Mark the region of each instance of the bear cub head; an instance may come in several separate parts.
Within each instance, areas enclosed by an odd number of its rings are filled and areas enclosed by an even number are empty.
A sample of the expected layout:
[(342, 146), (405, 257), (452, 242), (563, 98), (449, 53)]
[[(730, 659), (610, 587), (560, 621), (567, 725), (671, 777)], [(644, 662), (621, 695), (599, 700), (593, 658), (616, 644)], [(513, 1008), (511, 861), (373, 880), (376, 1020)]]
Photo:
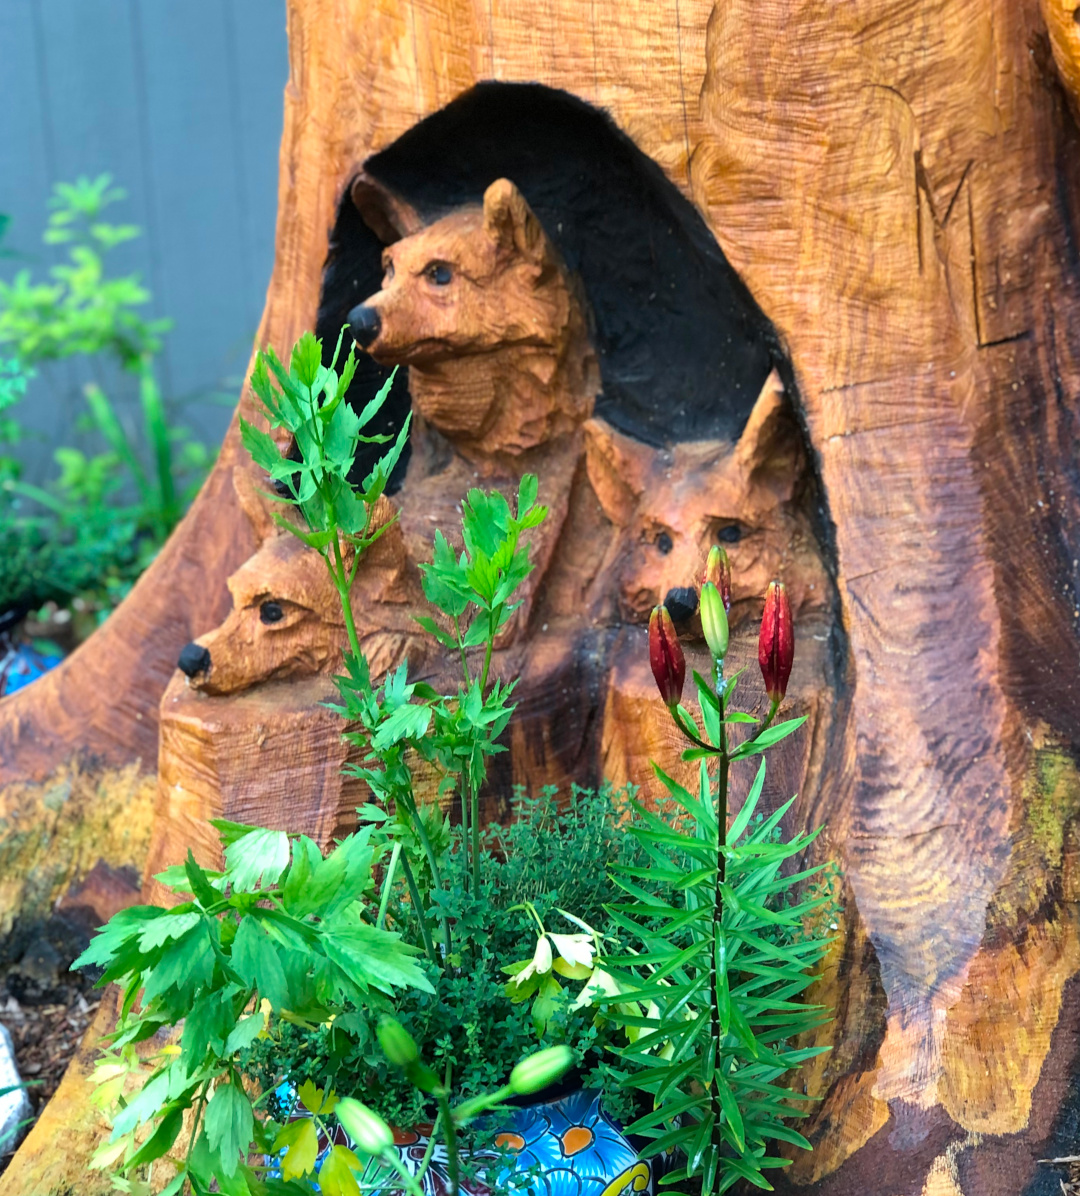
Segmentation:
[(380, 187), (362, 176), (353, 187), (353, 198), (369, 226), (390, 243), (384, 251), (382, 289), (348, 314), (354, 337), (381, 365), (407, 365), (414, 408), (423, 419), (466, 452), (519, 454), (575, 429), (591, 412), (599, 374), (588, 338), (584, 303), (559, 254), (517, 186), (503, 178), (488, 186), (481, 205), (463, 207), (427, 226)]

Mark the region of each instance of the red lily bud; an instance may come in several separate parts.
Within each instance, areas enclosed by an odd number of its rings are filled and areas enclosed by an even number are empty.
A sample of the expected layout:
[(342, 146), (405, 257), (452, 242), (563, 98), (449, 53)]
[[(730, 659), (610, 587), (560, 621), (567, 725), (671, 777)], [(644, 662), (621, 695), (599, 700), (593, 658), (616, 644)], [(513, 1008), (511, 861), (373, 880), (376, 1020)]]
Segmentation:
[(676, 706), (681, 698), (685, 677), (685, 659), (672, 621), (666, 606), (660, 605), (653, 609), (649, 624), (649, 651), (651, 668), (663, 701), (670, 708)]
[(789, 601), (783, 583), (775, 581), (770, 583), (767, 590), (759, 640), (759, 662), (767, 693), (771, 701), (778, 704), (785, 695), (794, 655), (793, 625)]
[(717, 587), (722, 601), (725, 613), (730, 612), (731, 600), (731, 572), (730, 563), (726, 552), (720, 545), (714, 545), (709, 552), (703, 577), (702, 584), (711, 583)]

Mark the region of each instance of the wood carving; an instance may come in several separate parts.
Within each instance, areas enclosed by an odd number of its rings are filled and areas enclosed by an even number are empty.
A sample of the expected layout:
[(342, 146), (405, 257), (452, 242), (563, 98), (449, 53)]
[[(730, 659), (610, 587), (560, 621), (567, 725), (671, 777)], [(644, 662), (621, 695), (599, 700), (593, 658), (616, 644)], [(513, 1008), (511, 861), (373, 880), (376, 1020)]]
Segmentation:
[[(678, 592), (691, 596), (710, 544), (721, 534), (728, 537), (739, 574), (735, 620), (752, 610), (772, 575), (788, 576), (797, 608), (825, 605), (830, 585), (805, 513), (806, 455), (778, 374), (770, 374), (737, 445), (720, 439), (654, 449), (590, 416), (599, 382), (584, 296), (517, 187), (503, 178), (486, 188), (482, 204), (464, 206), (426, 226), (402, 198), (362, 175), (349, 191), (367, 226), (392, 241), (382, 252), (383, 288), (348, 313), (353, 335), (382, 366), (407, 365), (414, 423), (408, 471), (393, 504), (381, 499), (382, 523), (400, 515), (360, 565), (352, 595), (354, 618), (374, 676), (408, 658), (412, 673), (453, 688), (457, 666), (416, 631), (415, 616), (426, 612), (417, 565), (430, 557), (434, 528), (454, 533), (460, 502), (477, 483), (514, 493), (524, 471), (539, 473), (550, 518), (530, 538), (536, 571), (523, 588), (523, 605), (500, 639), (493, 667), (508, 676), (523, 670), (524, 723), (555, 721), (555, 711), (540, 702), (544, 693), (565, 691), (548, 669), (552, 648), (559, 668), (582, 661), (593, 627), (645, 623), (653, 604)], [(235, 608), (221, 626), (185, 647), (179, 661), (192, 690), (219, 698), (268, 681), (333, 673), (346, 640), (337, 596), (318, 556), (273, 522), (267, 492), (240, 469), (233, 471), (237, 494), (260, 548), (228, 581)], [(222, 816), (250, 822), (252, 806), (212, 761), (234, 757), (245, 720), (258, 717), (258, 772), (295, 776), (296, 746), (278, 717), (292, 717), (279, 706), (290, 690), (275, 686), (243, 707), (199, 703), (177, 679), (163, 702), (160, 800), (151, 868), (179, 862), (190, 846), (210, 865), (217, 848), (199, 821)], [(510, 780), (531, 787), (600, 778), (603, 768), (651, 793), (658, 790), (647, 756), (635, 750), (620, 759), (604, 722), (587, 739), (561, 750), (562, 730), (530, 751), (528, 730), (488, 796), (491, 816), (503, 813)], [(347, 825), (357, 800), (355, 784), (333, 783), (332, 774), (318, 787), (321, 833)], [(264, 821), (300, 817), (261, 795), (255, 806)], [(616, 709), (599, 676), (593, 715), (582, 711), (587, 726), (602, 708)], [(683, 772), (674, 741), (660, 757), (667, 770)], [(580, 511), (601, 512), (598, 527), (579, 526)], [(327, 759), (343, 761), (344, 750), (330, 742)], [(688, 635), (696, 630), (691, 606), (683, 618)], [(539, 631), (547, 652), (532, 647)], [(584, 569), (571, 562), (585, 549)], [(324, 715), (315, 723), (332, 737)]]
[[(1080, 1032), (1080, 929), (1077, 925), (1080, 493), (1075, 458), (1080, 412), (1080, 181), (1075, 14), (1058, 0), (922, 0), (809, 5), (780, 0), (698, 0), (492, 5), (474, 0), (289, 0), (292, 78), (286, 97), (277, 257), (259, 342), (283, 351), (313, 324), (331, 344), (353, 308), (380, 292), (381, 258), (469, 210), (478, 239), (487, 188), (512, 179), (557, 253), (588, 334), (560, 377), (586, 405), (547, 443), (504, 452), (501, 392), (484, 383), (460, 422), (437, 401), (447, 365), (423, 366), (435, 379), (396, 502), (405, 552), (413, 563), (473, 478), (501, 486), (535, 453), (556, 529), (503, 665), (523, 672), (521, 710), (498, 781), (635, 776), (665, 746), (640, 669), (644, 634), (630, 612), (679, 577), (707, 516), (761, 530), (728, 547), (805, 575), (793, 699), (814, 727), (776, 785), (803, 791), (802, 818), (829, 824), (821, 849), (842, 863), (846, 905), (820, 995), (838, 1010), (808, 1087), (822, 1098), (808, 1131), (814, 1145), (777, 1184), (826, 1196), (986, 1196), (1051, 1190), (1057, 1180), (1037, 1160), (1073, 1153)], [(0, 704), (0, 768), (5, 781), (48, 788), (51, 771), (91, 752), (103, 769), (153, 761), (159, 698), (169, 683), (162, 777), (194, 794), (189, 809), (254, 809), (326, 835), (350, 799), (332, 778), (335, 731), (306, 720), (295, 687), (313, 705), (327, 673), (265, 681), (233, 694), (199, 693), (172, 669), (181, 647), (231, 617), (226, 581), (254, 554), (257, 535), (236, 500), (231, 470), (244, 463), (233, 431), (194, 511), (113, 622), (52, 677)], [(771, 369), (778, 368), (802, 439), (801, 482), (749, 470), (726, 509), (682, 502), (664, 453), (696, 470), (711, 458), (726, 473)], [(0, 1184), (4, 1196), (60, 1190), (58, 1156), (47, 1127), (33, 1134)], [(671, 552), (651, 557), (640, 533), (670, 523)], [(399, 384), (385, 414), (391, 427), (418, 397)], [(795, 463), (788, 437), (764, 438), (778, 462)], [(530, 354), (506, 350), (525, 393)], [(599, 365), (600, 388), (581, 385), (590, 351)], [(317, 796), (302, 802), (301, 774), (317, 776)], [(368, 393), (380, 373), (375, 362), (357, 384)], [(260, 770), (274, 780), (259, 807)]]
[(1041, 0), (1041, 10), (1048, 31), (1051, 51), (1074, 115), (1080, 120), (1080, 14), (1080, 8), (1071, 0)]
[(582, 305), (555, 249), (518, 188), (502, 178), (487, 188), (481, 207), (463, 209), (401, 239), (383, 252), (383, 289), (349, 313), (354, 336), (380, 365), (408, 365), (413, 408), (428, 427), (439, 431), (469, 463), (505, 462), (575, 430), (591, 409), (598, 382), (595, 359), (588, 344)]
[[(247, 472), (239, 469), (233, 473), (239, 501), (260, 547), (227, 581), (234, 608), (221, 625), (183, 648), (178, 665), (194, 689), (213, 695), (232, 694), (269, 680), (333, 673), (339, 669), (346, 636), (340, 601), (320, 555), (273, 521), (270, 503), (258, 494)], [(418, 572), (406, 555), (400, 530), (395, 520), (368, 552), (350, 596), (360, 641), (375, 673), (382, 674), (408, 657), (422, 660), (426, 644), (411, 617), (423, 601)], [(392, 522), (396, 513), (384, 498), (376, 508), (373, 529)]]
[[(699, 584), (710, 545), (723, 542), (732, 562), (732, 624), (760, 615), (760, 599), (771, 578), (784, 577), (797, 616), (829, 605), (830, 584), (806, 509), (807, 468), (803, 443), (776, 371), (769, 376), (738, 443), (706, 440), (686, 442), (655, 450), (595, 419), (586, 424), (588, 479), (615, 533), (598, 573), (607, 589), (613, 582), (621, 621), (643, 624), (654, 606), (674, 591)], [(697, 594), (686, 595), (692, 616)], [(679, 618), (678, 599), (671, 600)]]

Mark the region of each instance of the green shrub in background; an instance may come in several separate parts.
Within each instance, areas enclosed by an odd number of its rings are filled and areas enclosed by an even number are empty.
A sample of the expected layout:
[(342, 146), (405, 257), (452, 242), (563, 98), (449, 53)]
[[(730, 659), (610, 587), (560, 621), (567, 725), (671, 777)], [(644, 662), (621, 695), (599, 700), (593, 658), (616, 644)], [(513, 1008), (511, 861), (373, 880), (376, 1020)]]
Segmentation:
[[(139, 235), (138, 227), (104, 221), (102, 212), (125, 195), (104, 175), (55, 185), (44, 242), (68, 246), (67, 261), (50, 269), (47, 281), (35, 280), (28, 269), (20, 270), (10, 282), (0, 282), (0, 512), (0, 609), (33, 609), (51, 600), (65, 607), (78, 594), (103, 617), (121, 599), (178, 522), (206, 473), (211, 457), (206, 447), (173, 423), (157, 382), (154, 361), (170, 321), (145, 319), (139, 311), (151, 298), (135, 274), (110, 275), (105, 261), (109, 251)], [(128, 428), (99, 380), (84, 387), (86, 409), (82, 424), (100, 442), (101, 450), (90, 454), (66, 445), (55, 450), (59, 474), (46, 488), (24, 483), (15, 449), (24, 435), (13, 408), (25, 394), (37, 364), (75, 356), (88, 358), (97, 373), (101, 363), (113, 361), (138, 380), (140, 423)]]

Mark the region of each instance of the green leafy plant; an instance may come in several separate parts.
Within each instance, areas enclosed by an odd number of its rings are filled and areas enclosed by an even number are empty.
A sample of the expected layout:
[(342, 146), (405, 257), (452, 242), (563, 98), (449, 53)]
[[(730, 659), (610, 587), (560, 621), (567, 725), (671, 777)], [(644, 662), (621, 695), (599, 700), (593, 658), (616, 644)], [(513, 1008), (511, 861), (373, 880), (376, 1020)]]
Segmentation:
[(362, 433), (388, 397), (394, 374), (359, 414), (344, 399), (356, 369), (355, 352), (351, 349), (339, 375), (336, 371), (344, 329), (328, 367), (322, 366), (322, 342), (306, 332), (292, 349), (290, 367), (287, 371), (272, 349), (258, 353), (250, 383), (272, 428), (282, 429), (292, 437), (301, 459), (284, 458), (270, 435), (241, 418), (242, 441), (254, 460), (287, 491), (270, 497), (295, 508), (304, 526), (278, 515), (277, 522), (322, 556), (340, 598), (352, 656), (362, 658), (349, 596), (351, 587), (364, 552), (390, 525), (374, 526), (375, 509), (408, 438), (409, 416), (389, 451), (380, 458), (357, 492), (347, 479), (360, 443), (387, 443), (389, 436)]
[[(698, 794), (692, 794), (658, 769), (678, 813), (671, 822), (639, 806), (632, 832), (650, 858), (647, 867), (620, 867), (615, 878), (630, 899), (612, 906), (611, 913), (634, 947), (606, 961), (608, 984), (595, 990), (595, 1000), (631, 1039), (619, 1052), (627, 1070), (623, 1083), (649, 1096), (652, 1107), (627, 1128), (651, 1139), (646, 1155), (677, 1149), (684, 1164), (664, 1177), (664, 1183), (692, 1182), (703, 1193), (723, 1192), (741, 1180), (770, 1190), (763, 1172), (791, 1161), (768, 1153), (770, 1141), (811, 1147), (786, 1121), (805, 1115), (804, 1097), (782, 1083), (784, 1075), (825, 1048), (792, 1044), (824, 1021), (823, 1011), (800, 1000), (829, 942), (813, 927), (829, 896), (821, 893), (794, 896), (823, 866), (781, 872), (788, 860), (801, 859), (818, 833), (800, 834), (787, 841), (775, 834), (794, 797), (765, 820), (753, 821), (766, 776), (763, 759), (735, 821), (727, 825), (731, 765), (752, 759), (801, 727), (804, 718), (771, 725), (785, 692), (793, 650), (791, 619), (783, 587), (774, 582), (767, 596), (759, 656), (771, 703), (767, 718), (741, 740), (738, 731), (759, 721), (730, 705), (739, 674), (723, 678), (728, 626), (719, 583), (707, 581), (701, 590), (702, 623), (715, 668), (711, 679), (694, 672), (702, 726), (680, 702), (686, 664), (667, 610), (658, 606), (650, 622), (650, 656), (659, 689), (677, 726), (691, 744), (682, 758), (701, 760)], [(678, 900), (658, 896), (642, 882), (665, 884)], [(720, 549), (710, 557), (710, 572), (721, 574)]]
[[(521, 1056), (541, 1046), (563, 1044), (573, 1051), (576, 1068), (589, 1085), (607, 1090), (609, 1110), (629, 1116), (634, 1110), (607, 1069), (619, 1032), (581, 998), (601, 958), (581, 949), (595, 940), (580, 924), (597, 925), (606, 936), (616, 929), (603, 908), (620, 894), (607, 872), (611, 864), (644, 865), (649, 859), (623, 825), (630, 811), (628, 794), (605, 786), (596, 792), (575, 787), (561, 803), (550, 787), (534, 798), (517, 795), (508, 824), (485, 827), (481, 843), (481, 881), (478, 895), (466, 886), (469, 867), (461, 849), (461, 825), (450, 826), (435, 806), (422, 809), (440, 864), (444, 903), (453, 926), (454, 950), (465, 966), (445, 969), (423, 962), (433, 991), (408, 990), (395, 999), (393, 1014), (424, 1048), (433, 1068), (442, 1073), (449, 1064), (456, 1096), (466, 1100), (498, 1085)], [(360, 1095), (387, 1121), (400, 1127), (432, 1122), (438, 1111), (433, 1100), (389, 1064), (372, 1037), (365, 1012), (350, 1010), (328, 1025), (305, 1028), (284, 1021), (252, 1045), (243, 1060), (244, 1069), (265, 1092), (290, 1079), (293, 1085), (309, 1080), (340, 1095)], [(388, 891), (385, 924), (401, 932), (406, 942), (423, 943), (408, 886), (398, 878)], [(521, 984), (515, 978), (540, 947), (536, 918), (543, 925), (551, 956)], [(420, 891), (426, 894), (422, 848), (406, 841), (402, 848), (413, 860)], [(387, 815), (367, 810), (378, 838)], [(406, 838), (396, 820), (390, 847)], [(486, 1144), (466, 1136), (469, 1148)]]
[[(125, 195), (104, 175), (56, 185), (44, 241), (68, 246), (68, 260), (50, 269), (48, 282), (35, 281), (29, 269), (20, 270), (10, 282), (0, 282), (0, 351), (7, 347), (15, 361), (0, 363), (0, 412), (23, 398), (35, 365), (74, 356), (114, 360), (138, 381), (140, 426), (130, 430), (120, 417), (117, 405), (98, 382), (85, 386), (86, 414), (81, 424), (103, 443), (105, 450), (91, 455), (63, 445), (53, 454), (61, 472), (56, 480), (43, 488), (24, 483), (16, 456), (0, 457), (0, 479), (6, 499), (5, 535), (20, 555), (38, 562), (20, 588), (0, 589), (0, 606), (37, 605), (49, 600), (68, 602), (75, 593), (90, 589), (93, 604), (108, 611), (126, 592), (182, 516), (210, 464), (209, 450), (172, 421), (156, 378), (154, 360), (170, 321), (145, 319), (138, 311), (150, 298), (136, 275), (110, 275), (105, 255), (140, 234), (134, 225), (109, 223), (102, 214)], [(13, 413), (0, 417), (0, 443), (16, 445), (25, 436)], [(70, 569), (73, 557), (98, 570)]]
[[(358, 414), (343, 399), (355, 367), (351, 351), (338, 371), (341, 341), (325, 366), (320, 342), (308, 334), (294, 346), (288, 368), (271, 352), (259, 356), (252, 384), (272, 428), (286, 433), (300, 454), (285, 456), (269, 432), (244, 422), (243, 443), (281, 489), (279, 522), (321, 556), (341, 599), (348, 637), (338, 707), (363, 758), (351, 768), (379, 801), (359, 809), (360, 828), (324, 853), (306, 837), (218, 822), (226, 864), (220, 872), (199, 867), (193, 857), (159, 877), (181, 901), (170, 909), (139, 907), (116, 916), (78, 963), (99, 965), (123, 990), (121, 1022), (99, 1070), (97, 1100), (113, 1116), (113, 1133), (95, 1165), (121, 1167), (120, 1187), (175, 1147), (187, 1114), (191, 1136), (163, 1191), (264, 1193), (324, 1191), (330, 1196), (419, 1184), (401, 1166), (388, 1125), (432, 1120), (446, 1149), (451, 1188), (479, 1175), (472, 1150), (491, 1131), (476, 1119), (512, 1097), (535, 1092), (573, 1064), (658, 1152), (677, 1147), (686, 1161), (672, 1178), (721, 1192), (741, 1177), (768, 1188), (761, 1172), (784, 1162), (765, 1153), (770, 1140), (806, 1145), (785, 1120), (800, 1113), (782, 1075), (817, 1051), (793, 1042), (822, 1016), (799, 1000), (826, 945), (816, 929), (828, 896), (800, 891), (820, 870), (780, 871), (812, 843), (812, 834), (784, 842), (779, 827), (786, 807), (766, 818), (756, 813), (764, 767), (728, 831), (729, 769), (796, 730), (802, 719), (772, 726), (790, 669), (790, 617), (765, 674), (773, 701), (766, 721), (739, 743), (737, 727), (756, 720), (730, 707), (735, 678), (725, 682), (726, 615), (703, 587), (703, 624), (714, 655), (715, 681), (696, 676), (702, 728), (680, 703), (685, 667), (670, 619), (658, 609), (650, 628), (650, 654), (664, 700), (701, 763), (697, 796), (665, 778), (672, 799), (668, 818), (627, 804), (608, 788), (560, 806), (552, 792), (519, 801), (510, 827), (481, 827), (479, 794), (512, 708), (513, 680), (494, 675), (493, 644), (515, 610), (514, 594), (529, 573), (528, 532), (544, 518), (535, 477), (522, 478), (515, 500), (473, 489), (463, 502), (460, 549), (439, 532), (422, 582), (433, 612), (417, 620), (461, 666), (451, 694), (409, 679), (407, 664), (375, 681), (359, 644), (349, 595), (366, 550), (388, 527), (383, 491), (406, 438), (367, 437), (364, 430), (388, 394), (388, 385)], [(391, 445), (359, 488), (347, 482), (357, 446), (372, 439)], [(417, 800), (419, 772), (459, 810), (456, 821)], [(320, 1135), (344, 1125), (356, 1149), (333, 1145), (315, 1175)], [(179, 1038), (146, 1059), (138, 1045), (183, 1023)], [(288, 1121), (293, 1092), (309, 1116)], [(480, 1177), (495, 1184), (500, 1164)]]
[[(14, 447), (21, 442), (22, 428), (18, 420), (5, 412), (24, 397), (33, 372), (24, 368), (17, 359), (0, 359), (0, 446)], [(20, 465), (18, 459), (8, 453), (0, 455), (0, 485), (19, 477)]]
[[(374, 511), (406, 438), (403, 431), (356, 493), (346, 478), (364, 429), (388, 393), (388, 386), (358, 415), (342, 399), (356, 365), (351, 352), (341, 371), (321, 364), (321, 344), (308, 334), (294, 347), (288, 371), (273, 354), (259, 355), (252, 384), (273, 426), (289, 430), (301, 450), (301, 462), (286, 461), (268, 434), (245, 422), (241, 432), (254, 457), (286, 490), (280, 501), (296, 509), (303, 523), (282, 517), (281, 523), (320, 553), (340, 595), (351, 647), (341, 688), (347, 707), (355, 703), (371, 753), (363, 769), (406, 816), (401, 823), (366, 824), (325, 855), (306, 837), (219, 822), (226, 867), (220, 873), (203, 870), (192, 858), (158, 878), (187, 900), (172, 908), (138, 907), (116, 915), (76, 964), (103, 967), (102, 981), (123, 986), (122, 1017), (99, 1075), (98, 1101), (114, 1111), (112, 1138), (95, 1159), (98, 1166), (120, 1165), (128, 1175), (171, 1150), (189, 1109), (194, 1125), (183, 1164), (164, 1192), (207, 1191), (213, 1181), (237, 1191), (274, 1190), (313, 1176), (316, 1122), (334, 1112), (353, 1129), (360, 1155), (335, 1153), (318, 1183), (330, 1195), (358, 1190), (353, 1163), (389, 1162), (390, 1131), (377, 1113), (312, 1085), (302, 1090), (312, 1123), (279, 1125), (256, 1114), (239, 1069), (240, 1053), (280, 1020), (308, 1029), (330, 1024), (368, 1039), (399, 989), (434, 993), (432, 979), (457, 967), (449, 933), (439, 954), (427, 926), (434, 919), (448, 932), (449, 920), (436, 894), (446, 892), (432, 834), (412, 799), (411, 766), (401, 757), (408, 743), (464, 786), (479, 784), (495, 736), (510, 714), (507, 686), (495, 681), (485, 692), (492, 641), (512, 609), (511, 595), (530, 568), (519, 535), (544, 516), (534, 505), (536, 479), (523, 481), (516, 517), (503, 499), (472, 492), (464, 533), (469, 549), (439, 576), (442, 584), (466, 591), (466, 602), (455, 598), (459, 650), (469, 683), (454, 699), (407, 680), (404, 668), (372, 687), (352, 618), (348, 592), (367, 547), (382, 533)], [(420, 1066), (403, 1068), (408, 1082), (437, 1101), (439, 1127), (457, 1175), (457, 1129), (514, 1093), (529, 1091), (519, 1064), (494, 1092), (476, 1093), (451, 1111), (452, 1065), (447, 1061), (442, 1079)], [(162, 1027), (185, 1025), (178, 1044), (167, 1047), (132, 1100), (122, 1093), (128, 1075), (143, 1068), (135, 1047)], [(395, 884), (404, 874), (426, 954), (386, 925)], [(245, 1161), (252, 1148), (282, 1156), (280, 1183)], [(563, 1046), (539, 1068), (550, 1077), (569, 1066), (571, 1053)], [(468, 606), (476, 606), (485, 635), (473, 636), (459, 621)], [(423, 855), (430, 884), (422, 894), (411, 855), (414, 842)], [(466, 652), (475, 645), (483, 654), (482, 672), (472, 678)], [(377, 902), (372, 868), (387, 857)], [(136, 1132), (149, 1122), (150, 1135), (137, 1142)]]
[(0, 343), (9, 344), (26, 364), (105, 352), (115, 356), (129, 369), (161, 350), (161, 335), (171, 326), (166, 320), (146, 321), (137, 310), (151, 298), (135, 275), (108, 277), (103, 257), (117, 246), (140, 236), (137, 226), (113, 224), (102, 219), (103, 210), (125, 197), (124, 191), (113, 186), (109, 174), (91, 180), (81, 176), (75, 183), (58, 183), (48, 204), (51, 211), (44, 237), (45, 243), (69, 245), (69, 260), (50, 269), (51, 282), (35, 282), (28, 268), (18, 272), (10, 283), (0, 283)]

